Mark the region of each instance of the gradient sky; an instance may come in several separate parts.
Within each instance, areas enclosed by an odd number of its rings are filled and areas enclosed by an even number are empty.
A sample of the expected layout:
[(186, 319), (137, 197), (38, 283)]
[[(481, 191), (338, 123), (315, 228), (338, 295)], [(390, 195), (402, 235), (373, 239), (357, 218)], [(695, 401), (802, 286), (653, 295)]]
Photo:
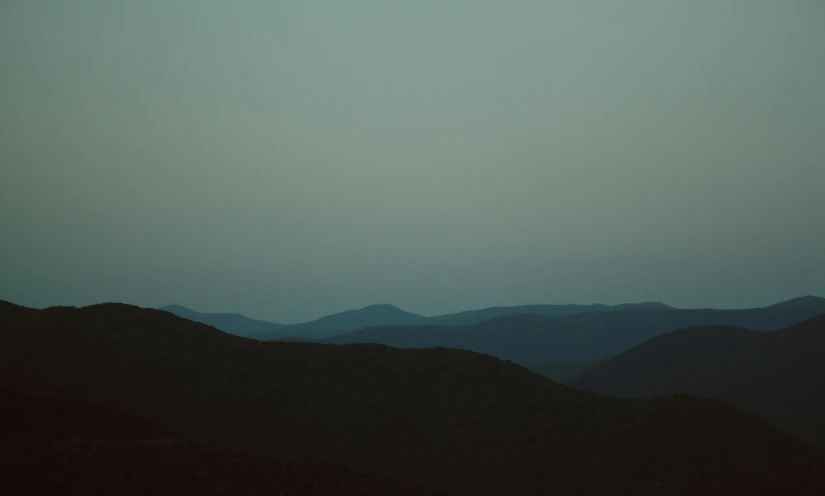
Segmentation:
[(255, 317), (290, 323), (384, 301), (424, 315), (519, 303), (580, 303), (661, 300), (677, 306), (752, 307), (810, 293), (825, 296), (825, 3), (820, 0), (511, 0), (371, 0), (219, 1), (3, 0), (0, 15), (0, 298), (31, 306), (122, 301), (150, 307), (176, 302), (203, 311), (237, 311)]

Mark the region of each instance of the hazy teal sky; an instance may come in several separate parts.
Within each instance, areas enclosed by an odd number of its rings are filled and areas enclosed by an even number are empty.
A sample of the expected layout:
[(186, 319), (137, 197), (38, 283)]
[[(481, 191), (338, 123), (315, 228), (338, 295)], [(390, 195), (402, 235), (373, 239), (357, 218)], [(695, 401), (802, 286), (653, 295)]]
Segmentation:
[(287, 323), (383, 301), (425, 314), (516, 303), (611, 303), (657, 299), (679, 306), (750, 306), (811, 293), (825, 296), (825, 3), (820, 0), (511, 0), (371, 0), (219, 1), (3, 0), (0, 15), (0, 298), (31, 306), (122, 301), (148, 306), (177, 303), (206, 311), (234, 311)]

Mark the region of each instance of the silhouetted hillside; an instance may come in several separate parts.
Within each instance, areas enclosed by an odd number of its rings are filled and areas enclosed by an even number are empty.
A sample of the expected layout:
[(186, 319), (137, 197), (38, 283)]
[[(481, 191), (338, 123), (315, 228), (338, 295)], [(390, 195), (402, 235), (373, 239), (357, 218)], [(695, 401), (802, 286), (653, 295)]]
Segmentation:
[(583, 362), (573, 362), (553, 363), (534, 365), (529, 367), (530, 370), (561, 383), (564, 383), (573, 378), (598, 365), (602, 361), (585, 361)]
[(0, 381), (35, 392), (81, 396), (141, 416), (188, 437), (210, 440), (229, 448), (297, 462), (330, 463), (411, 483), (419, 487), (460, 495), (547, 494), (806, 494), (801, 488), (825, 491), (825, 461), (821, 452), (736, 409), (716, 401), (680, 396), (654, 401), (603, 398), (559, 385), (516, 365), (483, 355), (450, 349), (402, 350), (376, 345), (335, 346), (303, 343), (260, 342), (233, 336), (164, 312), (108, 303), (85, 308), (31, 309), (0, 307)]
[(373, 328), (327, 338), (324, 342), (341, 344), (370, 342), (405, 348), (421, 348), (439, 346), (469, 350), (489, 354), (525, 365), (601, 360), (605, 357), (614, 356), (653, 337), (681, 328), (700, 325), (731, 325), (763, 330), (781, 329), (825, 312), (825, 300), (815, 298), (803, 305), (779, 306), (740, 310), (722, 310), (704, 309), (690, 310), (645, 308), (639, 309), (623, 309), (553, 317), (526, 315), (496, 318), (472, 326), (452, 327), (448, 326)]
[(569, 304), (565, 305), (551, 305), (547, 304), (495, 307), (430, 317), (429, 322), (434, 325), (457, 326), (474, 325), (495, 318), (508, 316), (525, 315), (561, 316), (600, 311), (604, 311), (627, 308), (671, 308), (663, 303), (657, 302), (635, 303), (612, 306), (602, 304), (584, 305)]
[(0, 488), (8, 495), (64, 495), (113, 494), (124, 495), (231, 494), (260, 495), (295, 494), (325, 496), (331, 494), (413, 495), (418, 493), (407, 487), (333, 466), (314, 466), (232, 453), (207, 443), (186, 440), (141, 418), (79, 399), (34, 396), (0, 388)]
[(225, 332), (236, 335), (246, 337), (270, 333), (276, 333), (285, 326), (281, 324), (252, 319), (240, 314), (234, 313), (208, 313), (198, 312), (179, 305), (169, 305), (158, 309), (172, 313), (180, 317), (197, 322), (203, 323)]
[(645, 397), (662, 396), (674, 393), (687, 393), (721, 399), (751, 412), (801, 437), (825, 446), (825, 314), (786, 330), (768, 333), (729, 327), (699, 327), (680, 330), (650, 340), (596, 367), (571, 381), (571, 385), (615, 396)]

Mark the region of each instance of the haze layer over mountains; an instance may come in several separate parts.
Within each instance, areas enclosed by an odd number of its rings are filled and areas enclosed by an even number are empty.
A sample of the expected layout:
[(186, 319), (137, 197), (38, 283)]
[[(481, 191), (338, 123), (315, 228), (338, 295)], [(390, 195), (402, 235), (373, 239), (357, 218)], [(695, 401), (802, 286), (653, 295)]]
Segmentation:
[(322, 338), (370, 327), (414, 325), (468, 325), (482, 322), (495, 317), (530, 314), (534, 315), (557, 316), (625, 308), (670, 308), (663, 303), (653, 302), (652, 303), (626, 304), (611, 306), (601, 304), (587, 305), (529, 305), (502, 307), (496, 307), (428, 317), (407, 312), (389, 304), (379, 304), (326, 316), (304, 323), (286, 325), (250, 319), (239, 314), (213, 313), (202, 313), (177, 305), (170, 305), (159, 308), (185, 318), (204, 323), (233, 334), (260, 339), (273, 339), (285, 336), (289, 337)]
[[(406, 312), (390, 305), (377, 305), (325, 317), (304, 324), (286, 325), (273, 324), (268, 328), (261, 322), (248, 320), (239, 315), (198, 313), (175, 306), (161, 308), (183, 317), (212, 325), (225, 331), (261, 339), (316, 341), (339, 344), (363, 342), (413, 348), (440, 346), (470, 350), (488, 354), (529, 366), (557, 363), (599, 361), (618, 354), (655, 336), (684, 327), (702, 325), (732, 325), (761, 330), (780, 329), (825, 312), (825, 299), (807, 296), (761, 308), (739, 310), (675, 309), (658, 302), (610, 306), (604, 305), (540, 305), (500, 307), (427, 318)], [(235, 322), (245, 322), (244, 332), (233, 332)]]

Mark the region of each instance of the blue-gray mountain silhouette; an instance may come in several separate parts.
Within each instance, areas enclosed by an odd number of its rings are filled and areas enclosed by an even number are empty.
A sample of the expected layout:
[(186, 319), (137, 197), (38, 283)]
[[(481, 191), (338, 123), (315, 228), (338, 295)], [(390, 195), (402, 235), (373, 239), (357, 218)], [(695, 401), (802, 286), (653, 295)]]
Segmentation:
[(492, 355), (524, 365), (533, 366), (546, 364), (603, 360), (616, 355), (653, 337), (681, 328), (702, 325), (731, 325), (760, 330), (775, 330), (784, 328), (825, 312), (825, 299), (810, 297), (761, 308), (737, 310), (650, 308), (618, 309), (552, 317), (533, 315), (522, 315), (495, 318), (475, 325), (460, 327), (433, 326), (395, 327), (375, 327), (327, 338), (322, 342), (339, 344), (350, 343), (376, 343), (405, 348), (423, 348), (439, 346), (469, 350)]
[(299, 324), (288, 325), (286, 328), (301, 334), (338, 333), (348, 332), (367, 327), (382, 326), (421, 325), (430, 323), (426, 317), (405, 311), (391, 304), (376, 304), (359, 309), (346, 311), (322, 317), (316, 320)]
[(496, 317), (518, 315), (541, 315), (550, 316), (563, 315), (628, 308), (670, 308), (666, 305), (658, 302), (622, 304), (612, 306), (599, 304), (587, 305), (531, 305), (494, 307), (432, 317), (426, 317), (405, 311), (389, 304), (378, 304), (325, 316), (312, 321), (295, 324), (282, 324), (252, 319), (236, 313), (211, 313), (199, 312), (180, 305), (170, 305), (159, 308), (184, 318), (209, 325), (228, 333), (263, 340), (274, 339), (300, 341), (312, 341), (369, 327), (390, 327), (410, 325), (438, 325), (461, 326), (482, 322)]
[(377, 304), (354, 310), (350, 310), (326, 316), (309, 322), (294, 324), (280, 324), (251, 319), (242, 315), (233, 313), (208, 313), (198, 312), (179, 305), (169, 305), (160, 309), (190, 320), (206, 324), (228, 333), (263, 340), (289, 338), (311, 340), (318, 339), (367, 327), (380, 326), (396, 326), (428, 323), (428, 318), (402, 310), (390, 304)]
[(643, 303), (629, 303), (610, 306), (602, 304), (582, 305), (573, 304), (563, 305), (540, 304), (532, 305), (507, 306), (493, 307), (437, 316), (429, 318), (430, 323), (437, 325), (460, 326), (476, 324), (498, 317), (522, 315), (561, 316), (593, 312), (632, 308), (671, 308), (662, 302), (645, 302)]

